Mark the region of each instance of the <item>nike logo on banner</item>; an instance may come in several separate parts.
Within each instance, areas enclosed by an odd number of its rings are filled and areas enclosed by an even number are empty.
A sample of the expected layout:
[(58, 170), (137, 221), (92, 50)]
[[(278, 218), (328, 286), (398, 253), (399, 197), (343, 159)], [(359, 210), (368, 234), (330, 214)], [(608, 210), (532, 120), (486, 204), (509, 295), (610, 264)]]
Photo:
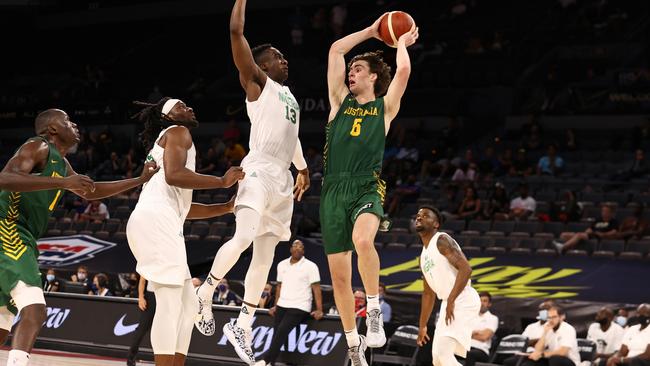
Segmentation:
[(114, 334), (117, 336), (122, 336), (131, 333), (136, 330), (139, 324), (138, 323), (131, 325), (124, 325), (124, 319), (126, 318), (126, 314), (124, 314), (118, 321), (115, 326), (114, 329)]

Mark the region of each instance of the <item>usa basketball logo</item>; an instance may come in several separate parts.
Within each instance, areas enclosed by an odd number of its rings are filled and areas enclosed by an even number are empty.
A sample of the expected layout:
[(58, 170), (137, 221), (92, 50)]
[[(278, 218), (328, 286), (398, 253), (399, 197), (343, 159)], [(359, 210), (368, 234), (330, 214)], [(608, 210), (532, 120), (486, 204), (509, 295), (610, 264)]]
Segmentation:
[(40, 265), (56, 267), (60, 267), (82, 262), (92, 258), (97, 254), (117, 245), (114, 243), (101, 240), (85, 235), (75, 235), (73, 236), (42, 238), (37, 243), (40, 254), (38, 260)]

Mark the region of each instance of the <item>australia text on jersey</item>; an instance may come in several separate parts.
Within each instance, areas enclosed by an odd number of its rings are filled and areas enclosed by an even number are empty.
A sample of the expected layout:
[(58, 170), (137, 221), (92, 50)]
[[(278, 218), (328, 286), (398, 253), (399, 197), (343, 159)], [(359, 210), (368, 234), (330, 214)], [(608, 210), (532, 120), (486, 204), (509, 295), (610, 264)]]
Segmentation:
[(347, 107), (345, 111), (344, 112), (345, 115), (358, 116), (376, 116), (378, 115), (378, 111), (377, 107), (371, 107), (367, 109), (361, 108)]

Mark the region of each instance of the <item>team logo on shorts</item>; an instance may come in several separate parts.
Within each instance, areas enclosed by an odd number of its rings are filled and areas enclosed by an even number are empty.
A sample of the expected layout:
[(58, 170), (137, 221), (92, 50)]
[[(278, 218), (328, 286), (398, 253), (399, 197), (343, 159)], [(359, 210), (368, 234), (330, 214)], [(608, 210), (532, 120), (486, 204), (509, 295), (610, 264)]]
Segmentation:
[(40, 253), (38, 260), (40, 265), (56, 267), (66, 266), (77, 263), (83, 262), (92, 258), (99, 253), (116, 246), (116, 243), (109, 242), (97, 239), (93, 237), (85, 235), (76, 235), (72, 236), (56, 237), (43, 238), (37, 241), (38, 248)]

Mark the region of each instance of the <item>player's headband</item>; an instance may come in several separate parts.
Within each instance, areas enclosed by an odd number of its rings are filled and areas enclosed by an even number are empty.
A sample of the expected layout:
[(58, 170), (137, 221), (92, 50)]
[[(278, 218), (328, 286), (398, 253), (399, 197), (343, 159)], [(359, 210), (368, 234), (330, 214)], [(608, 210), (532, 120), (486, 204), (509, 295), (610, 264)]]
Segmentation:
[(178, 99), (168, 99), (163, 106), (162, 110), (162, 114), (166, 116), (177, 103), (181, 101)]

